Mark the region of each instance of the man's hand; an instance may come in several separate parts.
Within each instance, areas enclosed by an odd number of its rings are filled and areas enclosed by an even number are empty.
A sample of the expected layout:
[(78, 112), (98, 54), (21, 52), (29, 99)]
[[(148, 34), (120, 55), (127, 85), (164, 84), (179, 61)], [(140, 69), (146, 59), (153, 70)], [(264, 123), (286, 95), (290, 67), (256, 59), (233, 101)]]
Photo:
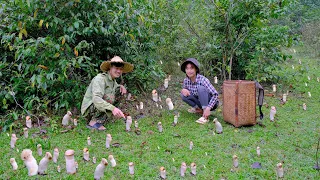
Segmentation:
[(127, 92), (126, 88), (122, 85), (120, 85), (120, 91), (122, 95), (126, 94)]
[(186, 97), (190, 95), (190, 91), (187, 89), (182, 89), (181, 91), (182, 95)]
[(210, 117), (210, 112), (211, 108), (210, 107), (206, 107), (208, 108), (204, 109), (203, 113), (203, 117), (206, 119), (208, 119), (209, 115)]
[(116, 108), (114, 108), (112, 112), (115, 117), (119, 118), (123, 117), (121, 118), (125, 118), (124, 114), (123, 113), (120, 109)]

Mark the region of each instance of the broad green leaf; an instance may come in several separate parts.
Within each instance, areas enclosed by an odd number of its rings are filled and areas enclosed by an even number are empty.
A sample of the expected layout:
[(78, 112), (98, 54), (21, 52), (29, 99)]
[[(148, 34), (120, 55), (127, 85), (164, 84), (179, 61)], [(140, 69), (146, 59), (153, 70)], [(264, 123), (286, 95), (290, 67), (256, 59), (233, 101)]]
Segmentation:
[(79, 22), (74, 22), (74, 26), (76, 29), (79, 28)]
[(13, 119), (16, 120), (18, 119), (18, 116), (16, 112), (13, 112), (12, 115)]

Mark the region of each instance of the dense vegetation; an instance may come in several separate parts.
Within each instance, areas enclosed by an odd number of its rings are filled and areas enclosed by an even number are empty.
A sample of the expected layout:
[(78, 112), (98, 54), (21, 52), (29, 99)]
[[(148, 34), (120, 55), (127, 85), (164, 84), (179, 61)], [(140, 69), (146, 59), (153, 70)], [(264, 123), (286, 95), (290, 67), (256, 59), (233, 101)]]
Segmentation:
[[(193, 1), (141, 0), (137, 1), (125, 0), (121, 1), (113, 0), (91, 0), (85, 1), (71, 0), (5, 0), (0, 2), (0, 35), (1, 39), (0, 50), (0, 81), (1, 85), (0, 94), (0, 114), (6, 112), (6, 116), (16, 118), (16, 102), (22, 105), (28, 110), (49, 112), (74, 107), (79, 107), (85, 90), (89, 82), (99, 71), (99, 66), (102, 61), (118, 55), (135, 66), (135, 72), (123, 76), (122, 82), (135, 94), (153, 88), (167, 74), (177, 72), (177, 62), (181, 62), (188, 57), (196, 57), (202, 63), (202, 73), (209, 76), (216, 75), (221, 79), (255, 79), (261, 81), (279, 81), (279, 77), (274, 72), (279, 69), (277, 65), (291, 57), (282, 53), (281, 48), (290, 46), (299, 40), (296, 34), (311, 34), (318, 31), (302, 29), (303, 19), (300, 24), (291, 23), (308, 15), (316, 16), (317, 3), (310, 0), (299, 1), (277, 0), (258, 1), (254, 0), (213, 0)], [(319, 46), (319, 39), (308, 36), (313, 43), (314, 48)], [(310, 23), (307, 27), (320, 26), (315, 23)], [(307, 11), (306, 7), (313, 7), (313, 11)], [(160, 60), (165, 64), (161, 67)]]

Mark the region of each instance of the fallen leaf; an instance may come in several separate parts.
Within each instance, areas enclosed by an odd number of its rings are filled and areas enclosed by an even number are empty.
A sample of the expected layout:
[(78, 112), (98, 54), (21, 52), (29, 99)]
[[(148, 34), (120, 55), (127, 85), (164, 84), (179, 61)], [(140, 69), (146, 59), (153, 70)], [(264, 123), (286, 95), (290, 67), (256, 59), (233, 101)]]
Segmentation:
[(146, 145), (144, 144), (148, 143), (145, 141), (143, 142), (142, 142), (140, 146), (142, 147)]
[(121, 146), (120, 143), (113, 143), (112, 146), (115, 147), (120, 147)]
[(43, 129), (41, 129), (40, 132), (40, 134), (46, 134), (47, 132), (47, 130)]
[(60, 131), (60, 133), (65, 133), (69, 131), (69, 129), (64, 130)]
[(260, 169), (261, 167), (261, 163), (257, 162), (254, 162), (251, 167), (255, 169)]
[(175, 133), (175, 134), (172, 135), (175, 137), (180, 137), (178, 138), (182, 137), (180, 135)]
[(141, 130), (138, 128), (136, 128), (135, 131), (136, 134), (139, 135), (141, 134)]
[(140, 119), (145, 117), (146, 116), (142, 113), (141, 113), (135, 117), (136, 120)]
[(265, 96), (270, 97), (274, 97), (276, 95), (272, 94), (265, 94)]
[(237, 144), (232, 144), (231, 147), (234, 148), (239, 148), (241, 146)]
[(47, 135), (45, 135), (41, 137), (43, 138), (41, 139), (47, 140), (45, 139), (49, 139), (49, 137)]
[(257, 122), (258, 125), (264, 128), (267, 127), (261, 122)]

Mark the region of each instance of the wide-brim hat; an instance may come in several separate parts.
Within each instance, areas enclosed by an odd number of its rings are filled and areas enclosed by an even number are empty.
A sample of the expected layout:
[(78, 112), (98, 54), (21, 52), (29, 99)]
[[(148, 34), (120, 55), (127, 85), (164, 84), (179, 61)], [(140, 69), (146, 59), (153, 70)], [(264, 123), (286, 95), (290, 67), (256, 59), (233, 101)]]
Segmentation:
[(124, 65), (123, 68), (123, 73), (127, 73), (132, 71), (134, 67), (133, 65), (129, 63), (122, 60), (119, 56), (116, 56), (111, 59), (107, 61), (102, 62), (101, 66), (100, 64), (100, 69), (104, 72), (108, 71), (110, 69), (111, 65), (111, 63), (122, 63)]
[(199, 62), (194, 58), (189, 58), (183, 62), (181, 66), (181, 72), (182, 70), (185, 74), (186, 73), (185, 70), (185, 68), (188, 63), (192, 63), (196, 68), (198, 73), (200, 72), (200, 67), (199, 69), (200, 65)]

